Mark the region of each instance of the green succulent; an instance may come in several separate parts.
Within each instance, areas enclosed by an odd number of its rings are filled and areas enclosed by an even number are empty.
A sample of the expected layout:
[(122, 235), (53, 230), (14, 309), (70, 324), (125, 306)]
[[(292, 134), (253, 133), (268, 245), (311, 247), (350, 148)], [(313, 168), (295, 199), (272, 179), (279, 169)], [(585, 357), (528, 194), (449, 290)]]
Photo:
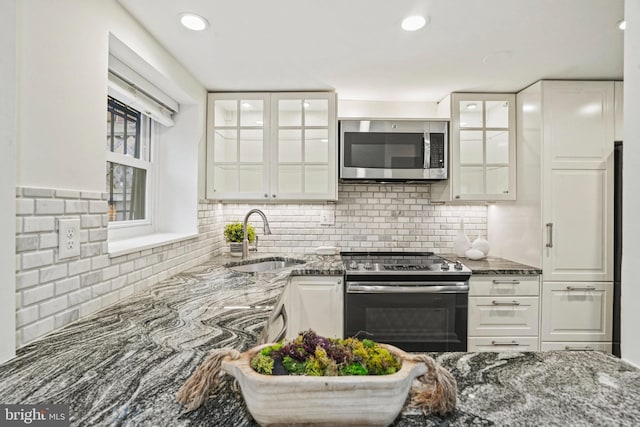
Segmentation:
[(271, 357), (260, 354), (251, 359), (250, 365), (256, 372), (267, 375), (271, 375), (273, 370), (274, 361)]
[[(237, 221), (226, 225), (224, 229), (224, 237), (227, 242), (236, 242), (241, 243), (244, 237), (243, 228), (243, 224)], [(247, 227), (248, 241), (251, 243), (255, 241), (255, 231), (254, 227), (248, 224)]]
[(260, 373), (271, 372), (274, 364), (269, 364), (268, 359), (273, 362), (277, 359), (288, 373), (292, 375), (325, 376), (358, 375), (387, 375), (392, 374), (400, 370), (402, 364), (399, 358), (375, 342), (367, 339), (361, 340), (356, 338), (336, 339), (328, 339), (317, 335), (310, 330), (302, 333), (289, 342), (282, 341), (276, 344), (264, 348), (251, 360), (251, 366)]

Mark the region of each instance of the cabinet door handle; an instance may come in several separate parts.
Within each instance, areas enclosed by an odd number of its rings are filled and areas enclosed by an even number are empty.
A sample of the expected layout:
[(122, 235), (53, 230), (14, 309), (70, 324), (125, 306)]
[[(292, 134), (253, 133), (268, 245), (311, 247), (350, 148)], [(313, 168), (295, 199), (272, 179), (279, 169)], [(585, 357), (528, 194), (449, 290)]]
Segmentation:
[(501, 280), (495, 279), (491, 282), (493, 282), (493, 284), (520, 284), (520, 281), (518, 280), (512, 279), (514, 280)]
[(565, 350), (578, 351), (593, 351), (594, 349), (593, 347), (589, 346), (580, 347), (574, 346), (565, 346)]
[(594, 286), (574, 287), (576, 286), (566, 286), (566, 290), (569, 291), (592, 291), (596, 290), (596, 287)]
[(520, 302), (514, 300), (510, 302), (505, 302), (493, 300), (492, 303), (493, 305), (498, 306), (519, 306), (520, 304)]
[(517, 346), (521, 345), (519, 343), (515, 341), (507, 342), (503, 342), (491, 341), (491, 345), (494, 346)]
[(550, 223), (546, 223), (548, 234), (547, 240), (546, 247), (550, 248), (553, 247), (553, 223), (549, 222)]

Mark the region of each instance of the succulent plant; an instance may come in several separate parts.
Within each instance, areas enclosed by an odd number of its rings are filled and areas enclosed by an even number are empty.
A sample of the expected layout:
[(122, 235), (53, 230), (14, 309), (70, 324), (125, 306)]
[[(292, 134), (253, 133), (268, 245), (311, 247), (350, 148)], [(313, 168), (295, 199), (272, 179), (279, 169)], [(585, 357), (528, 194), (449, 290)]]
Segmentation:
[[(232, 222), (234, 223), (227, 224), (224, 229), (224, 237), (227, 242), (234, 242), (241, 243), (244, 237), (243, 224), (239, 222)], [(248, 241), (251, 243), (255, 241), (255, 231), (254, 227), (249, 224), (247, 226)]]
[[(251, 366), (258, 372), (270, 375), (274, 364), (283, 366), (286, 373), (294, 375), (325, 376), (352, 375), (384, 375), (396, 373), (401, 368), (401, 361), (386, 349), (374, 342), (366, 339), (361, 341), (356, 338), (338, 339), (331, 339), (320, 336), (310, 329), (301, 333), (293, 340), (286, 342), (281, 342), (264, 348), (252, 359)], [(270, 359), (273, 363), (269, 364), (264, 358)]]

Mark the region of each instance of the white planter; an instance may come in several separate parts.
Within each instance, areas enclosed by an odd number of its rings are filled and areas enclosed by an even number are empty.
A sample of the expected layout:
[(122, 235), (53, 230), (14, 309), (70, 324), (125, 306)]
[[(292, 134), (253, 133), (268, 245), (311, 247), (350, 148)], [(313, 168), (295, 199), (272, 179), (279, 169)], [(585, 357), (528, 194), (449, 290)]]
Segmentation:
[(313, 424), (341, 425), (387, 426), (395, 420), (406, 401), (407, 396), (414, 379), (426, 373), (428, 369), (425, 364), (407, 360), (408, 355), (398, 348), (388, 345), (380, 344), (402, 359), (402, 368), (396, 374), (375, 376), (339, 376), (335, 377), (291, 376), (274, 376), (258, 374), (250, 366), (250, 360), (260, 349), (271, 344), (267, 344), (252, 349), (242, 354), (239, 359), (233, 360), (225, 359), (222, 363), (222, 369), (237, 379), (247, 406), (254, 419), (262, 426)]
[(231, 242), (229, 243), (230, 247), (230, 255), (235, 256), (242, 256), (242, 248), (243, 244), (240, 242)]

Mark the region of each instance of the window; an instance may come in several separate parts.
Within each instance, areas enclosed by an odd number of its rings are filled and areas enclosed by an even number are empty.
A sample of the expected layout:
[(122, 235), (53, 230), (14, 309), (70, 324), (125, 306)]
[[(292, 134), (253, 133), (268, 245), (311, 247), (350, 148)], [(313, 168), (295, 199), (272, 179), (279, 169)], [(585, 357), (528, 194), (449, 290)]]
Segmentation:
[(138, 224), (142, 221), (150, 221), (149, 206), (152, 171), (152, 165), (151, 157), (152, 143), (158, 131), (158, 125), (155, 121), (136, 110), (114, 98), (109, 96), (107, 104), (107, 132), (106, 147), (107, 151), (106, 190), (109, 195), (108, 203), (109, 207), (108, 216), (110, 222), (122, 222), (129, 221)]

